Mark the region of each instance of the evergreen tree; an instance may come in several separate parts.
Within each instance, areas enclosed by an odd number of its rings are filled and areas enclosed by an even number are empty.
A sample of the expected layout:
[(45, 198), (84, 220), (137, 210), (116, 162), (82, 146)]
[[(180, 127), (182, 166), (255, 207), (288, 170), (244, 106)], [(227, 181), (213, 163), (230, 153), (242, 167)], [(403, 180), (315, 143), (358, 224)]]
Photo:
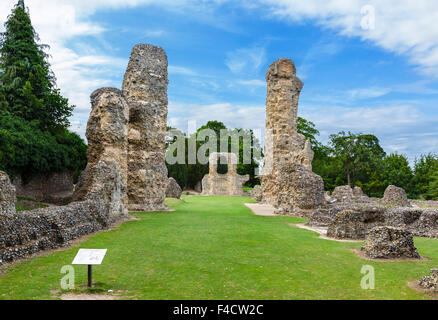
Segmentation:
[(5, 25), (6, 31), (0, 35), (0, 82), (1, 86), (0, 101), (0, 110), (5, 111), (29, 121), (38, 121), (40, 129), (54, 131), (70, 126), (68, 119), (72, 114), (73, 106), (69, 106), (68, 99), (61, 96), (60, 91), (56, 86), (56, 80), (48, 62), (48, 55), (43, 51), (49, 47), (39, 44), (39, 38), (32, 26), (31, 21), (23, 0), (20, 0), (14, 8)]
[(438, 200), (438, 175), (432, 177), (432, 181), (430, 182), (428, 192), (426, 195), (426, 199), (431, 200)]

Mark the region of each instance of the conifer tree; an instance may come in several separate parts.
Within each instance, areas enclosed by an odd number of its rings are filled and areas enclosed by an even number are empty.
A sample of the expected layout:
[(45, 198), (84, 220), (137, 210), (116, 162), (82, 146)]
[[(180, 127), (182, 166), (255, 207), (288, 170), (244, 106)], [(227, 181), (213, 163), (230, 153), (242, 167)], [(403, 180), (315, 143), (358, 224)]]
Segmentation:
[(4, 111), (29, 121), (38, 121), (40, 129), (54, 131), (60, 128), (66, 128), (70, 125), (68, 119), (72, 114), (73, 106), (69, 106), (68, 99), (61, 96), (60, 91), (56, 86), (56, 79), (48, 62), (48, 54), (44, 52), (49, 46), (39, 44), (39, 38), (31, 24), (31, 20), (23, 0), (19, 0), (5, 24), (6, 31), (0, 35), (0, 82), (1, 86), (0, 99), (0, 110)]

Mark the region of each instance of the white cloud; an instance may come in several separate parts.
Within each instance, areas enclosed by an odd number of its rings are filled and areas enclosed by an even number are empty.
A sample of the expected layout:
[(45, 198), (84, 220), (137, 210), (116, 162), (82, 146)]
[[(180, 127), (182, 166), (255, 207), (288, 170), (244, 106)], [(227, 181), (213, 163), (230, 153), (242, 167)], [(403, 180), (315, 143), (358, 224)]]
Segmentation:
[(227, 57), (225, 63), (231, 72), (238, 74), (239, 73), (252, 74), (256, 73), (265, 62), (266, 60), (266, 51), (264, 47), (257, 46), (255, 47), (247, 48), (243, 48), (227, 53)]
[[(435, 27), (438, 20), (438, 7), (435, 0), (384, 0), (328, 0), (324, 1), (314, 0), (257, 0), (271, 16), (296, 22), (313, 21), (324, 27), (338, 31), (343, 35), (359, 37), (364, 40), (369, 41), (389, 51), (407, 56), (413, 64), (417, 66), (420, 71), (428, 75), (438, 76), (438, 28)], [(371, 5), (375, 10), (375, 28), (366, 30), (362, 28), (363, 15), (360, 10), (366, 5)]]
[(253, 79), (249, 80), (241, 80), (237, 81), (237, 84), (247, 86), (264, 87), (266, 86), (266, 81), (264, 81), (257, 79)]

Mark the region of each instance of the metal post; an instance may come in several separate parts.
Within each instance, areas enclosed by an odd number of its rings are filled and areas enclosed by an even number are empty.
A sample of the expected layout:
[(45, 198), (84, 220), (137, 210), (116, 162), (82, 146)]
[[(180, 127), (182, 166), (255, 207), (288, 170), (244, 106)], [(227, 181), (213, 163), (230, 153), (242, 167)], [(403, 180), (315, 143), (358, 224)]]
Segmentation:
[(88, 265), (88, 287), (91, 288), (92, 286), (92, 265)]

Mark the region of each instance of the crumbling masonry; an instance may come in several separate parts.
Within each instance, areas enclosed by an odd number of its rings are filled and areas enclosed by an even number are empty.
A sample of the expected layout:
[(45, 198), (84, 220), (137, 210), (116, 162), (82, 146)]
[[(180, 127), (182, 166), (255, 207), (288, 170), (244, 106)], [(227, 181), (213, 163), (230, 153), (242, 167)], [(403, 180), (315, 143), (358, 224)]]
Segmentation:
[(129, 106), (129, 132), (128, 137), (129, 141), (128, 156), (128, 185), (129, 211), (145, 211), (166, 210), (163, 204), (165, 197), (168, 180), (168, 174), (165, 162), (165, 141), (167, 125), (168, 101), (167, 95), (168, 77), (167, 67), (168, 63), (165, 51), (161, 48), (146, 44), (142, 44), (134, 46), (123, 83), (123, 94)]
[[(204, 177), (202, 181), (202, 195), (207, 195), (211, 196), (215, 195), (220, 196), (244, 196), (243, 185), (250, 179), (249, 175), (244, 176), (237, 174), (237, 156), (233, 153), (212, 153), (209, 158), (209, 174)], [(227, 174), (218, 174), (218, 160), (223, 158), (227, 160), (228, 170)]]
[(294, 63), (289, 59), (283, 59), (276, 60), (269, 68), (266, 75), (267, 85), (266, 120), (265, 153), (265, 160), (263, 172), (261, 179), (262, 185), (262, 201), (270, 204), (279, 209), (279, 213), (288, 213), (314, 209), (325, 203), (323, 179), (312, 172), (312, 162), (314, 154), (311, 148), (310, 141), (297, 131), (298, 109), (299, 96), (303, 86), (302, 82), (296, 75), (296, 69)]

